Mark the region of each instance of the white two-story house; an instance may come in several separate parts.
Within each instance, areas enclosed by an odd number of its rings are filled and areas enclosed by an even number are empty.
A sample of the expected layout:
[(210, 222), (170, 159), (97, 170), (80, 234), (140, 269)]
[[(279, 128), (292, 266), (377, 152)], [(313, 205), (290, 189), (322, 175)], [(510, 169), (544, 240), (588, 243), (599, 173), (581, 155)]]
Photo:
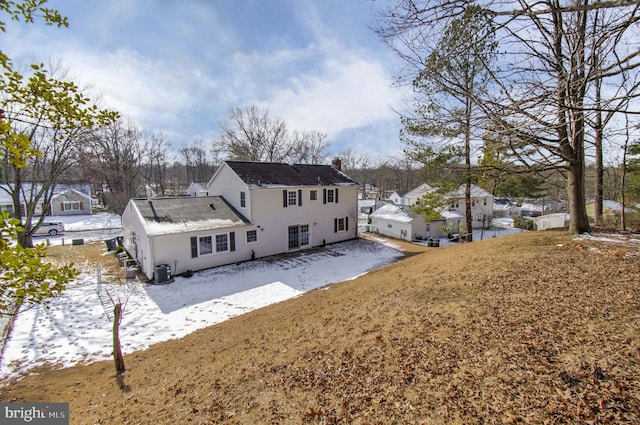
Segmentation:
[(357, 206), (358, 184), (340, 171), (338, 161), (334, 161), (334, 166), (226, 161), (217, 170), (208, 183), (208, 191), (212, 196), (132, 199), (122, 216), (125, 249), (136, 261), (147, 277), (151, 278), (156, 267), (168, 264), (173, 274), (196, 270), (329, 244), (355, 238), (357, 234)]
[[(471, 185), (471, 202), (472, 228), (480, 228), (489, 226), (493, 217), (494, 198), (492, 194), (475, 185)], [(464, 216), (466, 210), (465, 193), (466, 185), (462, 184), (457, 191), (453, 192), (448, 195), (453, 201), (448, 210), (460, 213), (460, 217), (447, 218), (447, 224), (455, 224), (451, 221), (455, 221), (458, 224), (463, 225), (465, 221)]]

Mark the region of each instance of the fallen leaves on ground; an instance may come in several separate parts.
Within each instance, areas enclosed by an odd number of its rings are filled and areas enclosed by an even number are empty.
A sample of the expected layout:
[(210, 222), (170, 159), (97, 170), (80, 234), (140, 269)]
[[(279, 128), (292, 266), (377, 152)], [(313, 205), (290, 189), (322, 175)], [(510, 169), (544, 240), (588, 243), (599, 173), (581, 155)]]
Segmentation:
[(638, 244), (574, 239), (560, 232), (522, 234), (447, 248), (430, 248), (358, 278), (241, 316), (177, 340), (160, 344), (125, 357), (129, 369), (125, 386), (115, 383), (113, 364), (106, 362), (60, 370), (46, 369), (3, 387), (1, 401), (70, 401), (71, 423), (168, 424), (172, 423), (227, 424), (263, 423), (282, 424), (487, 424), (640, 423), (640, 265)]

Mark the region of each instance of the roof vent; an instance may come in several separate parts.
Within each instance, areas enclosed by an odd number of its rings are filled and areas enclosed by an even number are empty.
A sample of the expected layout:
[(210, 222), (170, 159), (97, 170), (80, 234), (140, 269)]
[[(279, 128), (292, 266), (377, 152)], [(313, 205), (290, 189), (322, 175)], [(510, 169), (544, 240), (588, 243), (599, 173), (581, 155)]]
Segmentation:
[(211, 209), (215, 210), (216, 209), (214, 204), (212, 203), (209, 204), (209, 205)]

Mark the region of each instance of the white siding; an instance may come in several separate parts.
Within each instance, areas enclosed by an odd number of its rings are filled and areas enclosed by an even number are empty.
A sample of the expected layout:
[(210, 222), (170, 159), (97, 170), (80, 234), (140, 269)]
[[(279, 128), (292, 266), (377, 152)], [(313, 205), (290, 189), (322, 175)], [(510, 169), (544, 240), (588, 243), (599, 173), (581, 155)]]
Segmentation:
[[(347, 187), (338, 187), (338, 203), (323, 204), (323, 189), (335, 189), (335, 187), (301, 187), (253, 189), (250, 196), (253, 207), (251, 214), (255, 225), (259, 227), (259, 237), (263, 239), (255, 253), (259, 256), (272, 255), (289, 251), (288, 240), (288, 226), (309, 224), (310, 238), (308, 247), (337, 242), (355, 238), (357, 234), (357, 187), (352, 185)], [(301, 192), (302, 196), (302, 206), (284, 206), (283, 190)], [(346, 218), (348, 222), (348, 231), (334, 232), (334, 222), (335, 218)], [(317, 191), (317, 200), (311, 201), (310, 195), (312, 190)]]
[[(226, 228), (225, 229), (205, 230), (166, 235), (157, 235), (152, 238), (154, 265), (168, 264), (171, 268), (172, 274), (179, 274), (189, 270), (195, 271), (227, 264), (251, 260), (251, 250), (254, 244), (246, 244), (246, 230), (256, 228), (253, 226)], [(214, 248), (214, 252), (192, 258), (191, 243), (192, 236), (198, 238), (203, 236), (212, 236)], [(231, 246), (224, 252), (215, 253), (215, 235), (228, 234), (234, 232), (235, 250), (231, 252)], [(146, 273), (148, 277), (152, 277), (150, 273)]]
[[(245, 183), (234, 173), (229, 166), (223, 163), (218, 169), (212, 178), (209, 183), (209, 193), (224, 197), (224, 199), (241, 213), (248, 220), (253, 221), (251, 210), (252, 202), (249, 195), (249, 189)], [(246, 194), (246, 203), (245, 207), (241, 207), (240, 202), (240, 193), (244, 191)]]

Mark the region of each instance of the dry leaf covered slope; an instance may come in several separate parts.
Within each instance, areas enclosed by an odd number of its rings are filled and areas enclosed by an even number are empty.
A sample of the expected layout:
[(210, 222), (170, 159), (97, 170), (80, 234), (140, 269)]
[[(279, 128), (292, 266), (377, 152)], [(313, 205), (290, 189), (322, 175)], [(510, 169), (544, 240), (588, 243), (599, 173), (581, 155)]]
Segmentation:
[(51, 394), (58, 394), (56, 401), (71, 401), (71, 423), (151, 423), (158, 424), (181, 423), (356, 423), (368, 424), (449, 423), (640, 423), (640, 261), (637, 244), (578, 241), (559, 233), (530, 233), (447, 248), (430, 249), (352, 281), (334, 285), (273, 306), (261, 309), (197, 332), (182, 339), (164, 343), (125, 357), (130, 370), (121, 392), (115, 383), (112, 364), (107, 362), (55, 371), (44, 371), (3, 388), (2, 400), (51, 400)]

